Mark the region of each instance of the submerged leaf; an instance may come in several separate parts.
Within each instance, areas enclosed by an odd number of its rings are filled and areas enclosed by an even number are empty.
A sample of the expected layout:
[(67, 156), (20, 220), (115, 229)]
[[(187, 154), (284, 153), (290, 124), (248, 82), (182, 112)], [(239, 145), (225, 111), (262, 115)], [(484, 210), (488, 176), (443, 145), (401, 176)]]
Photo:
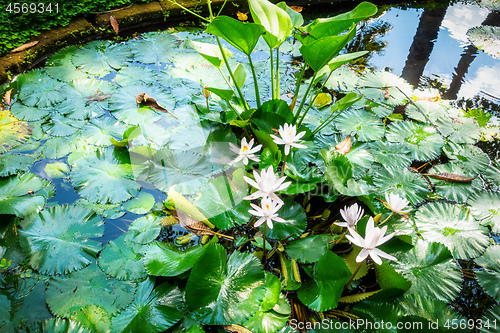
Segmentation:
[(91, 239), (103, 236), (104, 227), (103, 222), (94, 212), (87, 208), (79, 205), (63, 205), (44, 210), (37, 215), (32, 216), (23, 222), (24, 230), (20, 231), (20, 238), (22, 247), (29, 257), (29, 262), (32, 267), (44, 274), (66, 274), (84, 267), (89, 264), (101, 249), (101, 243)]

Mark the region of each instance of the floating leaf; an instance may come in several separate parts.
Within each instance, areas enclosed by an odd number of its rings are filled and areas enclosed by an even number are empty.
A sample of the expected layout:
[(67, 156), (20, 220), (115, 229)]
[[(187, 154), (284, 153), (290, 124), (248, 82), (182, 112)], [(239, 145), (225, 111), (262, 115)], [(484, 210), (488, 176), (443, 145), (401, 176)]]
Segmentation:
[(31, 122), (38, 121), (43, 119), (49, 116), (51, 112), (51, 108), (47, 108), (29, 107), (25, 105), (18, 101), (12, 105), (10, 109), (12, 116), (20, 120)]
[(131, 49), (134, 55), (135, 60), (145, 64), (154, 64), (158, 65), (161, 63), (170, 62), (173, 57), (172, 49), (176, 49), (177, 45), (176, 39), (170, 34), (166, 32), (149, 32), (141, 35), (142, 39), (130, 41), (128, 45)]
[[(208, 246), (192, 269), (186, 288), (185, 298), (187, 307), (196, 318), (205, 324), (225, 325), (242, 322), (256, 311), (265, 294), (264, 272), (256, 257), (248, 253), (241, 253), (236, 251), (227, 259), (227, 252), (219, 243)], [(231, 311), (226, 310), (231, 307)]]
[(483, 26), (478, 27), (474, 27), (468, 30), (467, 35), (470, 41), (478, 48), (489, 54), (495, 58), (500, 59), (500, 49), (498, 45), (500, 38), (500, 27), (490, 26)]
[(489, 165), (490, 161), (487, 155), (479, 148), (475, 146), (469, 145), (462, 145), (456, 144), (449, 142), (442, 150), (452, 163), (465, 170), (470, 172), (474, 176), (484, 171)]
[(345, 133), (354, 135), (357, 134), (358, 141), (374, 141), (380, 139), (384, 136), (385, 129), (383, 124), (378, 117), (371, 113), (360, 109), (350, 110), (344, 112), (336, 119), (335, 124), (337, 130)]
[(365, 98), (373, 101), (379, 104), (387, 104), (392, 106), (404, 104), (412, 94), (413, 94), (411, 86), (403, 79), (389, 72), (371, 72), (364, 75), (359, 82), (359, 87)]
[(22, 171), (27, 171), (28, 167), (30, 167), (35, 161), (35, 157), (28, 155), (14, 154), (9, 153), (0, 155), (0, 177), (5, 177), (9, 176), (14, 175)]
[(445, 179), (428, 176), (435, 189), (437, 194), (438, 194), (449, 200), (462, 203), (467, 201), (467, 198), (472, 194), (481, 191), (483, 186), (481, 180), (476, 177), (470, 177), (471, 173), (461, 168), (454, 163), (447, 163), (438, 165), (430, 170), (429, 174), (459, 175), (463, 178), (470, 180), (469, 183), (465, 182), (451, 182)]
[(286, 252), (289, 257), (303, 263), (312, 263), (317, 261), (322, 258), (326, 251), (330, 241), (334, 238), (327, 234), (321, 235), (314, 235), (301, 239), (291, 242), (286, 248)]
[(405, 112), (408, 117), (415, 120), (428, 123), (428, 120), (430, 120), (432, 124), (445, 123), (451, 123), (451, 119), (449, 116), (448, 111), (443, 104), (435, 102), (425, 101), (416, 101), (415, 104), (410, 104), (406, 106)]
[(469, 197), (466, 204), (470, 205), (470, 210), (475, 219), (480, 221), (481, 225), (491, 226), (493, 232), (498, 233), (500, 232), (500, 192), (484, 191), (478, 191)]
[(94, 145), (103, 147), (110, 146), (112, 143), (110, 139), (113, 137), (117, 138), (121, 138), (123, 134), (127, 128), (124, 124), (109, 117), (99, 117), (101, 118), (92, 119), (84, 126), (82, 127), (81, 134), (85, 141), (89, 143)]
[(66, 176), (69, 172), (70, 170), (69, 166), (65, 163), (61, 162), (56, 162), (52, 163), (47, 163), (44, 169), (45, 174), (50, 178), (62, 178)]
[(145, 192), (140, 192), (137, 197), (131, 199), (122, 204), (125, 210), (129, 211), (135, 214), (145, 214), (151, 210), (155, 204), (155, 200), (152, 194)]
[[(280, 309), (281, 313), (272, 309), (268, 311), (264, 311), (262, 308), (256, 311), (252, 317), (246, 321), (244, 325), (247, 329), (238, 328), (238, 331), (235, 330), (235, 332), (242, 333), (248, 333), (252, 332), (257, 333), (270, 333), (281, 332), (281, 329), (285, 327), (290, 316), (291, 310), (286, 297), (280, 296), (277, 306)], [(289, 311), (284, 311), (281, 309), (286, 309)]]
[(69, 320), (64, 318), (52, 318), (42, 321), (41, 326), (41, 332), (64, 333), (90, 333), (91, 331), (86, 328), (79, 323), (73, 320)]
[(55, 194), (54, 186), (48, 181), (39, 178), (30, 172), (18, 175), (0, 179), (0, 211), (4, 214), (10, 214), (25, 218), (40, 211), (44, 207), (46, 200)]
[(473, 119), (469, 118), (454, 118), (450, 121), (449, 119), (440, 123), (438, 127), (443, 135), (447, 136), (448, 140), (449, 140), (455, 143), (470, 144), (474, 144), (480, 140), (482, 135), (481, 129), (477, 123)]
[(407, 293), (417, 293), (426, 298), (435, 298), (447, 302), (453, 301), (457, 296), (461, 289), (461, 283), (462, 279), (460, 269), (453, 259), (449, 250), (441, 244), (420, 240), (417, 241), (413, 249), (407, 252), (397, 252), (392, 254), (398, 258), (398, 261), (391, 261), (390, 264), (404, 277), (413, 284)]
[(184, 306), (182, 293), (178, 286), (172, 286), (166, 282), (154, 288), (154, 279), (149, 278), (139, 284), (136, 295), (132, 303), (118, 315), (112, 319), (113, 329), (120, 332), (145, 332), (152, 333), (165, 331), (171, 327), (183, 317), (181, 310)]
[(479, 283), (485, 292), (496, 300), (500, 297), (500, 289), (497, 282), (500, 277), (500, 260), (499, 262), (500, 254), (500, 246), (497, 245), (488, 247), (481, 257), (475, 259), (476, 264), (484, 268), (484, 270), (476, 271), (476, 276)]
[(53, 114), (42, 126), (43, 130), (48, 134), (54, 136), (70, 136), (78, 132), (85, 123), (85, 121), (71, 119), (59, 114)]
[(399, 195), (402, 197), (408, 199), (414, 206), (425, 200), (429, 191), (428, 185), (424, 178), (417, 173), (412, 173), (406, 168), (399, 169), (397, 168), (382, 168), (378, 169), (373, 169), (373, 181), (381, 197), (386, 193), (394, 193)]
[(119, 25), (117, 19), (112, 16), (109, 17), (110, 23), (111, 25), (116, 34), (120, 33), (119, 32)]
[[(273, 229), (267, 229), (266, 237), (272, 239), (282, 239), (288, 237), (288, 239), (295, 239), (299, 237), (305, 230), (307, 225), (307, 218), (306, 213), (304, 209), (301, 205), (294, 201), (288, 198), (285, 198), (283, 207), (279, 211), (279, 216), (287, 222), (280, 223), (276, 223), (273, 225)], [(263, 224), (260, 228), (263, 230)]]
[(0, 111), (0, 154), (10, 150), (26, 141), (26, 139), (31, 135), (31, 129), (27, 122), (20, 121), (12, 116), (9, 111)]
[(71, 60), (74, 53), (79, 47), (76, 45), (72, 45), (61, 49), (52, 55), (47, 59), (45, 69), (47, 74), (51, 77), (58, 80), (68, 82), (73, 80), (82, 79), (86, 79), (87, 75), (84, 71), (78, 70)]
[(191, 247), (184, 251), (182, 251), (171, 243), (167, 243), (153, 242), (149, 248), (144, 258), (144, 264), (149, 275), (164, 276), (177, 276), (191, 269), (205, 250), (205, 247), (197, 246)]
[(160, 218), (156, 217), (152, 215), (148, 215), (137, 219), (130, 225), (128, 230), (126, 236), (127, 241), (132, 241), (139, 244), (146, 244), (152, 242), (160, 234), (161, 228)]
[(489, 244), (488, 231), (485, 227), (480, 226), (464, 208), (446, 203), (430, 203), (420, 207), (415, 216), (415, 222), (418, 229), (424, 239), (430, 242), (438, 242), (444, 244), (451, 252), (455, 258), (462, 259), (468, 259), (477, 257), (482, 254)]
[(133, 58), (133, 54), (128, 46), (124, 44), (116, 44), (109, 41), (98, 40), (86, 44), (75, 51), (72, 58), (73, 64), (85, 72), (92, 75), (103, 76), (110, 73), (113, 68), (117, 70), (128, 65), (128, 64)]
[(25, 106), (44, 108), (56, 105), (66, 99), (64, 89), (66, 85), (58, 81), (53, 79), (46, 74), (44, 70), (38, 69), (19, 75), (16, 81), (20, 88), (19, 98)]
[(127, 281), (120, 281), (108, 276), (94, 262), (85, 268), (65, 276), (56, 276), (51, 279), (47, 288), (47, 294), (46, 299), (50, 309), (55, 315), (60, 316), (67, 317), (77, 312), (83, 307), (94, 305), (101, 307), (111, 316), (115, 315), (133, 301), (136, 287), (134, 283)]
[(371, 142), (367, 148), (368, 148), (375, 161), (381, 164), (385, 167), (400, 168), (405, 168), (411, 164), (412, 160), (409, 149), (402, 144), (396, 143), (392, 143), (384, 140), (380, 141)]
[(496, 323), (500, 322), (500, 305), (495, 305), (487, 311), (486, 312), (484, 316), (482, 318), (482, 323), (484, 323), (481, 328), (480, 331), (482, 333), (493, 333), (497, 331), (498, 329)]
[(413, 159), (420, 161), (425, 161), (433, 159), (440, 155), (441, 149), (444, 144), (444, 140), (436, 131), (432, 126), (419, 124), (409, 121), (403, 121), (399, 122), (394, 122), (389, 125), (386, 135), (388, 142), (400, 143), (410, 150)]
[(134, 65), (130, 65), (119, 70), (115, 76), (114, 81), (121, 86), (125, 86), (134, 85), (138, 83), (149, 84), (155, 84), (157, 81), (157, 73), (153, 70), (149, 68), (144, 66)]
[(24, 230), (20, 231), (20, 238), (23, 249), (29, 256), (29, 262), (32, 267), (44, 274), (66, 274), (84, 267), (88, 265), (101, 249), (101, 243), (91, 239), (103, 236), (104, 229), (103, 222), (94, 212), (87, 208), (79, 205), (63, 205), (44, 210), (23, 222)]
[(73, 317), (77, 321), (90, 329), (94, 332), (101, 333), (105, 333), (111, 331), (111, 319), (104, 309), (98, 306), (92, 305), (88, 305), (75, 314)]
[(125, 234), (109, 242), (99, 255), (98, 265), (104, 272), (119, 280), (137, 280), (145, 277), (146, 273), (142, 259), (143, 253), (146, 253), (147, 246), (136, 243), (131, 239), (127, 240), (127, 235)]
[(140, 185), (135, 182), (129, 157), (127, 152), (110, 149), (100, 149), (90, 153), (78, 159), (73, 163), (70, 178), (78, 193), (83, 197), (93, 202), (100, 204), (113, 204), (125, 201), (135, 196), (140, 189)]

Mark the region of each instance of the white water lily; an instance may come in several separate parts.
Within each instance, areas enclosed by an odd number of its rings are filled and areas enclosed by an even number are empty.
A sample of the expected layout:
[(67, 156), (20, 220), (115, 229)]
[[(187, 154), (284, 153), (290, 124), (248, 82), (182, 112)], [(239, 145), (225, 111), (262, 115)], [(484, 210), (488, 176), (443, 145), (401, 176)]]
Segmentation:
[(340, 212), (345, 222), (335, 222), (335, 224), (342, 227), (353, 228), (355, 227), (357, 223), (362, 217), (364, 213), (364, 210), (356, 203), (348, 207), (346, 205), (343, 210), (341, 208)]
[(258, 162), (260, 161), (259, 157), (258, 157), (253, 154), (257, 152), (261, 149), (262, 145), (258, 145), (255, 147), (253, 147), (254, 141), (253, 137), (248, 144), (247, 141), (245, 137), (244, 136), (241, 142), (241, 147), (239, 147), (229, 142), (230, 148), (233, 152), (238, 154), (238, 158), (237, 156), (233, 163), (239, 162), (241, 159), (245, 165), (247, 165), (249, 159)]
[(256, 210), (249, 210), (248, 212), (253, 215), (260, 217), (254, 225), (254, 227), (259, 227), (262, 223), (266, 222), (268, 227), (272, 229), (273, 227), (273, 221), (278, 222), (287, 222), (282, 218), (280, 218), (276, 212), (281, 208), (283, 204), (279, 202), (273, 201), (271, 198), (267, 197), (261, 200), (261, 207), (254, 204), (250, 205)]
[(391, 193), (392, 194), (385, 193), (386, 204), (385, 202), (384, 206), (385, 206), (393, 212), (399, 214), (407, 214), (410, 210), (405, 211), (404, 209), (408, 206), (409, 202), (409, 201), (405, 199), (400, 197), (399, 195)]
[(272, 165), (267, 170), (263, 170), (260, 175), (254, 170), (253, 172), (255, 179), (255, 181), (245, 176), (244, 177), (245, 181), (252, 186), (258, 189), (257, 191), (252, 194), (243, 198), (246, 200), (253, 200), (261, 197), (264, 198), (268, 197), (281, 204), (283, 204), (283, 202), (274, 192), (282, 190), (287, 188), (292, 182), (288, 182), (282, 183), (286, 178), (286, 176), (276, 179)]
[(286, 124), (282, 127), (280, 124), (279, 131), (281, 138), (271, 134), (271, 136), (276, 144), (285, 144), (285, 155), (288, 155), (290, 151), (290, 147), (303, 148), (307, 148), (307, 146), (298, 143), (300, 138), (304, 136), (307, 133), (304, 131), (297, 134), (297, 130), (295, 126), (290, 124)]
[(393, 237), (395, 233), (389, 234), (391, 235), (384, 236), (387, 229), (387, 226), (380, 228), (374, 226), (374, 221), (371, 216), (366, 226), (365, 237), (366, 238), (362, 238), (357, 232), (352, 229), (348, 229), (351, 235), (346, 235), (347, 239), (356, 245), (362, 248), (362, 249), (356, 258), (356, 262), (361, 262), (369, 256), (373, 259), (374, 262), (380, 265), (382, 262), (381, 257), (388, 259), (397, 261), (396, 258), (384, 252), (376, 247), (381, 245), (389, 240)]

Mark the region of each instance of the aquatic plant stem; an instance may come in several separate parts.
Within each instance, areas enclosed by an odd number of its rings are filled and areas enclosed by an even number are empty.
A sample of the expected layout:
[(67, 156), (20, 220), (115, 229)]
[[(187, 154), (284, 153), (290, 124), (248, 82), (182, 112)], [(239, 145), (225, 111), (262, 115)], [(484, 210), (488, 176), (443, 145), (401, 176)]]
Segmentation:
[(284, 172), (286, 167), (286, 163), (287, 155), (285, 154), (283, 165), (282, 164), (281, 177), (285, 176), (284, 175)]
[(259, 108), (261, 107), (261, 103), (259, 90), (258, 85), (257, 78), (254, 66), (250, 54), (248, 54), (249, 64), (251, 68), (254, 84), (255, 91), (256, 97), (257, 107)]
[(304, 64), (302, 68), (301, 72), (300, 72), (296, 82), (296, 88), (293, 97), (292, 101), (290, 104), (290, 108), (293, 114), (293, 110), (295, 107), (301, 85), (302, 78), (305, 72), (307, 66)]
[(263, 268), (265, 269), (267, 261), (266, 254), (266, 238), (267, 224), (267, 220), (264, 224), (263, 239), (263, 259), (262, 257), (263, 263)]
[(391, 213), (385, 220), (378, 224), (376, 225), (379, 226), (380, 226), (387, 222), (391, 217), (394, 213), (395, 212), (391, 212)]
[(279, 75), (280, 77), (279, 68), (279, 45), (276, 49), (276, 82), (275, 86), (276, 90), (276, 96), (279, 100), (280, 96), (280, 90)]
[(325, 127), (341, 114), (344, 110), (341, 110), (341, 111), (334, 115), (333, 113), (321, 124), (312, 132), (312, 135), (316, 134), (318, 132)]
[(339, 239), (328, 242), (331, 243), (335, 243), (334, 245), (338, 244), (338, 242), (339, 244), (341, 240), (344, 239), (348, 232), (348, 230), (346, 230), (341, 236)]
[(352, 275), (346, 283), (344, 287), (345, 290), (353, 280), (361, 268), (364, 262), (363, 260), (362, 262), (360, 262), (358, 266)]
[[(178, 3), (174, 0), (167, 0), (171, 3), (179, 7), (189, 13), (209, 23), (212, 21), (208, 19), (203, 17), (196, 13), (190, 10), (182, 5)], [(206, 1), (209, 2), (210, 0)], [(209, 7), (210, 9), (210, 4)]]
[(308, 95), (314, 83), (317, 73), (315, 72), (307, 89), (305, 94), (297, 111), (297, 112), (294, 117), (294, 123), (295, 125), (297, 121), (304, 105)]
[(273, 62), (274, 62), (273, 57), (273, 50), (274, 49), (270, 48), (270, 63), (271, 69), (270, 67), (271, 73), (271, 80), (272, 88), (271, 86), (272, 92), (272, 99), (274, 99), (276, 98), (275, 85), (274, 71), (274, 67)]
[(333, 73), (333, 71), (332, 70), (318, 91), (311, 100), (311, 101), (308, 106), (298, 123), (297, 126), (298, 127), (300, 126), (307, 113), (308, 113), (314, 102), (319, 95), (323, 90), (324, 86), (325, 88), (326, 83), (329, 79)]

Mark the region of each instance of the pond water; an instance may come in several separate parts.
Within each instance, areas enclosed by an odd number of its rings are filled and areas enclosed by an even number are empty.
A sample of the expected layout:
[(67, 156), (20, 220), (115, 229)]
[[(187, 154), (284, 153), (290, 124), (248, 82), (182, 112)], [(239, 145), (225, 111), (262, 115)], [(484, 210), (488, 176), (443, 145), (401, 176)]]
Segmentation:
[[(301, 319), (314, 309), (317, 318), (345, 319), (355, 301), (354, 315), (384, 318), (377, 307), (387, 297), (399, 297), (397, 307), (384, 302), (388, 312), (402, 320), (433, 323), (436, 318), (448, 320), (481, 319), (500, 293), (483, 267), (493, 270), (500, 228), (498, 218), (500, 175), (497, 142), (478, 143), (486, 154), (473, 145), (483, 136), (498, 136), (498, 123), (492, 115), (500, 116), (500, 60), (470, 44), (466, 32), (472, 27), (500, 22), (498, 13), (471, 3), (458, 3), (430, 8), (387, 7), (375, 18), (361, 24), (357, 36), (347, 45), (350, 52), (367, 50), (371, 53), (342, 68), (326, 80), (325, 89), (311, 88), (318, 96), (339, 98), (349, 91), (358, 89), (365, 94), (330, 126), (319, 129), (317, 137), (306, 141), (307, 150), (294, 150), (287, 163), (286, 175), (294, 180), (279, 214), (290, 224), (277, 224), (267, 233), (270, 255), (267, 270), (282, 273), (281, 280), (263, 270), (250, 252), (262, 257), (266, 227), (251, 228), (245, 176), (251, 167), (231, 163), (238, 154), (229, 148), (249, 133), (240, 114), (248, 114), (244, 106), (224, 97), (227, 84), (215, 67), (191, 49), (198, 42), (214, 43), (214, 37), (198, 32), (153, 32), (119, 43), (98, 40), (82, 46), (69, 46), (49, 58), (44, 67), (21, 75), (11, 85), (13, 92), (12, 116), (29, 123), (15, 128), (22, 138), (8, 138), (0, 156), (1, 185), (12, 192), (0, 216), (11, 224), (0, 235), (2, 255), (13, 260), (12, 274), (35, 274), (14, 282), (2, 276), (0, 284), (8, 287), (0, 300), (12, 305), (0, 320), (10, 316), (12, 327), (6, 324), (0, 329), (25, 329), (24, 325), (56, 315), (101, 331), (139, 328), (143, 325), (156, 332), (155, 324), (140, 315), (141, 308), (151, 317), (158, 310), (161, 326), (170, 327), (183, 316), (185, 298), (191, 313), (173, 328), (179, 332), (198, 324), (215, 325), (256, 315), (246, 324), (269, 333), (285, 324), (289, 316)], [(397, 237), (382, 248), (400, 259), (395, 263), (362, 268), (352, 290), (341, 293), (348, 276), (356, 267), (353, 245), (345, 241), (332, 223), (341, 217), (338, 209), (355, 202), (379, 215)], [(290, 38), (280, 48), (280, 86), (283, 103), (271, 102), (255, 113), (254, 135), (259, 141), (273, 147), (264, 132), (272, 133), (285, 118), (300, 68), (300, 45)], [(180, 225), (169, 226), (174, 218), (189, 226), (197, 214), (205, 215), (227, 239), (234, 237), (236, 242), (222, 241), (223, 246), (200, 247), (201, 237), (192, 236)], [(263, 102), (271, 98), (272, 88), (267, 47), (261, 38), (252, 57)], [(226, 43), (235, 56), (228, 62), (248, 79), (240, 86), (251, 108), (258, 104), (247, 58)], [(302, 130), (311, 132), (330, 116), (329, 103), (307, 102)], [(407, 198), (413, 210), (410, 223), (406, 215), (392, 214), (381, 203), (389, 191)], [(262, 153), (259, 167), (279, 166), (283, 153), (276, 148)], [(420, 107), (407, 105), (408, 120), (390, 114), (412, 94)], [(232, 300), (206, 287), (219, 277), (226, 282)], [(351, 132), (353, 147), (345, 157), (332, 151)], [(441, 179), (417, 177), (406, 168), (411, 165), (441, 175)], [(270, 308), (259, 308), (264, 293), (263, 276), (274, 298)], [(215, 311), (212, 303), (196, 305), (201, 291), (218, 296)], [(203, 84), (220, 90), (207, 101), (202, 92)], [(61, 220), (71, 226), (63, 236), (56, 233)], [(335, 278), (321, 270), (333, 265), (340, 267)], [(299, 102), (313, 73), (307, 71), (299, 96)], [(499, 318), (500, 306), (487, 313), (488, 320)], [(12, 214), (20, 217), (20, 245)], [(481, 285), (488, 293), (483, 292), (472, 272), (483, 272)], [(204, 266), (201, 256), (208, 262), (220, 260), (220, 267)], [(62, 332), (67, 321), (50, 322)], [(233, 273), (246, 278), (232, 285)], [(459, 182), (448, 182), (450, 174), (462, 177)], [(305, 7), (304, 18), (319, 9)], [(267, 318), (273, 325), (264, 329), (259, 325)], [(421, 298), (423, 292), (435, 295), (433, 300)], [(153, 239), (166, 240), (176, 245), (162, 245)], [(422, 90), (418, 93), (396, 75)], [(444, 99), (456, 100), (450, 105), (441, 101), (436, 92)], [(468, 111), (480, 107), (491, 114)], [(175, 218), (165, 208), (176, 207)], [(337, 294), (334, 306), (327, 298)], [(236, 309), (230, 315), (223, 311), (229, 307)], [(29, 304), (38, 304), (34, 315)], [(41, 210), (40, 218), (29, 214)], [(233, 253), (226, 264), (227, 250)], [(370, 223), (367, 216), (359, 224)], [(324, 243), (333, 244), (327, 252)], [(344, 304), (336, 307), (342, 295)]]

